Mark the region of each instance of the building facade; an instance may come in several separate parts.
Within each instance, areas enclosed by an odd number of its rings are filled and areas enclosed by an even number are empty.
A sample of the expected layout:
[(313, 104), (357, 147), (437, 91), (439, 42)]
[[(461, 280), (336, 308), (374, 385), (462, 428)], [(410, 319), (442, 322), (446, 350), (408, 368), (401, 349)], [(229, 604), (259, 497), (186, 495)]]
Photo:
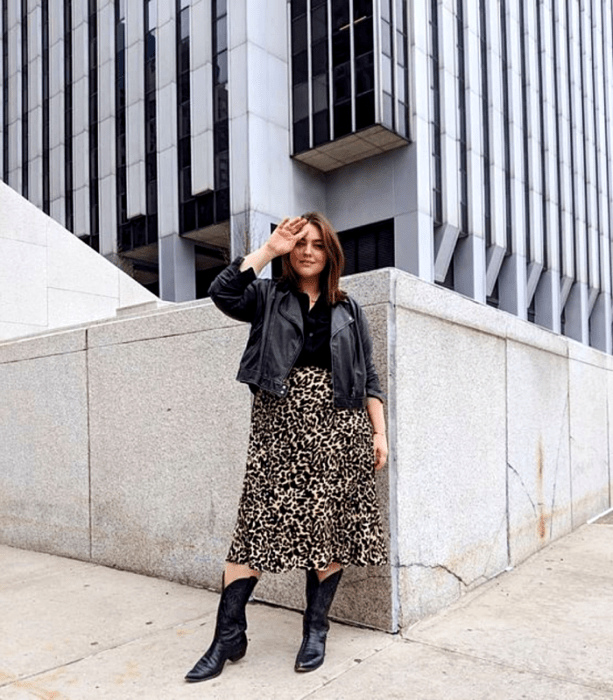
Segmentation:
[(205, 296), (211, 280), (229, 259), (261, 244), (281, 217), (315, 209), (324, 211), (341, 233), (350, 273), (391, 265), (609, 353), (612, 349), (611, 217), (613, 202), (613, 8), (607, 0), (290, 0), (145, 0), (136, 3), (125, 0), (0, 0), (1, 148), (0, 174), (5, 182), (166, 300), (183, 301)]

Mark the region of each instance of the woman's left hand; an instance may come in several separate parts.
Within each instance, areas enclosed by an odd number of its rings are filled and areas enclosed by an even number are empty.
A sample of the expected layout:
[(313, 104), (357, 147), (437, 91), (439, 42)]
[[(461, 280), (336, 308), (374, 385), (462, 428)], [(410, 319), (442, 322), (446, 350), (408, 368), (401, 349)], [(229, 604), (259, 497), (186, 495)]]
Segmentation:
[(388, 448), (386, 435), (377, 433), (373, 435), (374, 450), (375, 466), (375, 470), (380, 470), (386, 463), (388, 455)]

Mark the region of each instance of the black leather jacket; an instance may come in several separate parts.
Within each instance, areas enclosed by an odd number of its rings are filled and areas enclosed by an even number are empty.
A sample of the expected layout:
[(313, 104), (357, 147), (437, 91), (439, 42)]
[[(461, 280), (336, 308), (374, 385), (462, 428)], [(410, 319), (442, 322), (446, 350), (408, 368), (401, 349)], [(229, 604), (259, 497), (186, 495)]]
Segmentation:
[[(257, 279), (252, 267), (242, 273), (239, 268), (243, 258), (237, 258), (215, 278), (209, 290), (210, 296), (218, 308), (233, 319), (251, 323), (250, 337), (241, 360), (237, 380), (284, 397), (287, 392), (286, 380), (303, 346), (303, 318), (298, 298), (287, 283), (277, 283), (268, 279)], [(364, 406), (368, 395), (385, 400), (372, 359), (372, 345), (367, 322), (361, 307), (355, 300), (350, 298), (332, 307), (330, 344), (332, 364), (332, 379), (335, 407), (356, 408)]]

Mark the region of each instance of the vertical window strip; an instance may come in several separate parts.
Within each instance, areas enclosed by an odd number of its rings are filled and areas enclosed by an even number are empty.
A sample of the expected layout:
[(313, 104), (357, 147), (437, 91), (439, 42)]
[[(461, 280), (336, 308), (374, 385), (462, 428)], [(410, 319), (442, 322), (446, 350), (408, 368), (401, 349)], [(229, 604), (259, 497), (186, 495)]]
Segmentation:
[[(611, 178), (611, 169), (610, 165), (612, 156), (611, 148), (609, 126), (613, 121), (613, 115), (607, 112), (613, 106), (610, 99), (613, 99), (613, 95), (610, 95), (609, 100), (605, 99), (603, 106), (605, 125), (604, 133), (605, 137), (606, 177), (607, 206), (609, 213), (609, 226), (612, 227), (613, 223), (613, 194)], [(601, 8), (602, 28), (602, 64), (604, 68), (602, 77), (603, 83), (603, 95), (611, 90), (611, 80), (613, 76), (609, 75), (606, 66), (607, 37), (606, 30), (606, 5), (609, 0), (602, 0)], [(611, 289), (613, 289), (613, 265), (610, 265), (611, 282)], [(613, 234), (613, 229), (610, 233), (604, 232), (610, 239)], [(613, 27), (613, 12), (612, 10), (611, 26)]]
[(228, 220), (230, 215), (229, 188), (229, 124), (228, 101), (228, 53), (227, 30), (227, 9), (226, 0), (212, 0), (213, 30), (213, 67), (214, 131), (214, 164), (215, 174), (214, 219), (215, 223)]
[(21, 98), (22, 116), (21, 120), (22, 138), (22, 195), (27, 198), (29, 194), (29, 170), (28, 166), (29, 156), (28, 138), (29, 132), (29, 120), (28, 87), (29, 78), (28, 67), (28, 5), (27, 0), (21, 0), (21, 40), (22, 62), (21, 71), (22, 75)]
[[(352, 82), (351, 41), (350, 2), (332, 2), (332, 25), (331, 29), (332, 37), (332, 61), (334, 80), (334, 140), (352, 132)], [(386, 57), (382, 56), (384, 74), (389, 74), (391, 82), (391, 59), (388, 59), (386, 65)], [(391, 126), (391, 95), (389, 100), (389, 121)], [(384, 94), (384, 116), (386, 112), (386, 99)], [(390, 0), (383, 0), (382, 5), (388, 5)]]
[(583, 11), (580, 0), (578, 5), (579, 11), (578, 31), (579, 37), (579, 61), (581, 104), (581, 121), (583, 129), (582, 149), (584, 202), (585, 222), (586, 261), (587, 281), (588, 287), (592, 287), (592, 267), (591, 263), (592, 253), (592, 238), (590, 234), (590, 224), (592, 216), (590, 201), (588, 182), (589, 169), (588, 158), (588, 145), (586, 141), (588, 132), (587, 125), (587, 119), (586, 100), (583, 99), (586, 95), (584, 49), (585, 42), (584, 37), (582, 13)]
[(559, 90), (557, 76), (560, 69), (558, 50), (558, 38), (556, 29), (557, 21), (557, 6), (555, 2), (552, 5), (552, 33), (554, 90), (554, 98), (556, 119), (555, 120), (555, 132), (557, 179), (558, 233), (558, 267), (560, 278), (564, 276), (563, 251), (564, 247), (563, 232), (562, 199), (561, 154), (561, 146), (560, 123), (561, 111)]
[(190, 8), (186, 0), (176, 0), (175, 9), (177, 18), (176, 29), (177, 102), (176, 106), (177, 112), (178, 168), (178, 190), (180, 235), (197, 228), (195, 200), (192, 195), (191, 176), (191, 118), (190, 114), (191, 102), (190, 79)]
[[(595, 242), (598, 264), (597, 269), (600, 270), (600, 237), (602, 226), (600, 211), (600, 174), (598, 164), (599, 121), (598, 106), (597, 78), (596, 77), (596, 54), (595, 15), (594, 9), (592, 6), (590, 20), (590, 33), (591, 39), (590, 43), (591, 51), (591, 80), (593, 100), (593, 131), (594, 135), (593, 150), (595, 178), (596, 197), (595, 212), (592, 213), (595, 220), (597, 234), (597, 238)], [(604, 290), (604, 280), (600, 278), (600, 289)]]
[(530, 189), (529, 150), (528, 127), (528, 104), (527, 87), (528, 79), (526, 55), (526, 37), (525, 14), (523, 2), (519, 2), (520, 63), (522, 76), (521, 101), (523, 148), (523, 174), (524, 198), (525, 253), (527, 263), (529, 263), (532, 257), (531, 252), (531, 222)]
[(500, 0), (501, 53), (502, 83), (503, 118), (504, 132), (505, 191), (506, 207), (506, 223), (507, 255), (511, 254), (513, 250), (512, 225), (511, 177), (510, 127), (510, 120), (508, 50), (507, 23), (507, 15), (506, 0)]
[(42, 184), (43, 204), (43, 211), (48, 214), (50, 213), (50, 112), (49, 75), (50, 71), (49, 58), (49, 0), (41, 0), (42, 51), (42, 160), (43, 180)]
[(397, 133), (408, 138), (408, 49), (408, 18), (407, 3), (403, 0), (396, 0), (396, 19), (395, 26), (396, 40), (395, 44), (396, 56), (396, 71), (398, 78), (396, 86), (396, 99), (397, 113), (398, 117), (395, 126)]
[[(569, 3), (574, 0), (565, 0), (566, 24), (567, 58), (567, 73), (569, 84), (571, 83), (572, 73), (572, 48), (570, 34), (570, 8)], [(575, 151), (574, 142), (572, 135), (574, 132), (574, 113), (572, 101), (572, 88), (569, 87), (568, 94), (569, 121), (570, 127), (570, 159), (571, 157), (570, 169), (571, 175), (574, 176), (575, 168)], [(572, 220), (574, 225), (577, 219), (577, 212), (575, 190), (574, 183), (571, 187), (571, 194)], [(574, 279), (579, 280), (579, 263), (578, 256), (574, 239), (573, 240)]]
[(9, 69), (8, 60), (9, 56), (8, 37), (8, 0), (2, 0), (2, 74), (3, 78), (2, 85), (3, 115), (3, 131), (2, 158), (3, 180), (8, 182), (9, 164), (9, 84), (8, 75)]
[(328, 44), (330, 38), (328, 4), (325, 0), (310, 0), (310, 20), (308, 24), (307, 55), (307, 74), (311, 91), (310, 102), (311, 107), (310, 114), (312, 125), (312, 146), (315, 147), (330, 140), (330, 106), (329, 55)]
[(583, 138), (582, 142), (583, 146), (583, 192), (585, 212), (585, 234), (587, 261), (586, 259), (587, 279), (587, 286), (592, 287), (592, 267), (591, 263), (592, 255), (592, 238), (590, 235), (590, 222), (592, 218), (592, 213), (590, 205), (590, 196), (588, 184), (589, 166), (587, 160), (587, 112), (585, 104), (585, 63), (583, 54), (583, 50), (585, 45), (585, 39), (583, 35), (583, 24), (581, 0), (578, 0), (579, 6), (579, 20), (578, 24), (579, 36), (579, 72), (581, 96), (581, 123), (583, 127)]
[[(353, 11), (352, 18), (351, 41), (353, 76), (353, 104), (355, 116), (354, 130), (358, 131), (375, 124), (374, 57), (374, 27), (373, 4), (372, 0), (354, 0), (352, 5)], [(311, 0), (312, 7), (321, 0)], [(312, 53), (314, 58), (315, 47), (313, 44)], [(315, 25), (311, 24), (315, 30)]]
[(457, 42), (458, 74), (458, 100), (460, 156), (460, 194), (461, 234), (468, 235), (468, 178), (467, 155), (467, 128), (466, 105), (466, 84), (465, 61), (464, 20), (463, 0), (456, 0), (456, 20)]
[[(545, 140), (545, 106), (543, 100), (539, 99), (539, 124), (541, 139), (541, 177), (543, 237), (543, 255), (544, 269), (550, 268), (549, 253), (549, 235), (547, 201), (547, 193), (548, 189), (547, 176)], [(544, 95), (543, 69), (543, 35), (542, 18), (541, 13), (543, 9), (543, 0), (538, 0), (536, 9), (537, 51), (537, 60), (539, 95)]]
[(431, 53), (431, 80), (430, 84), (432, 105), (432, 157), (434, 162), (433, 205), (433, 211), (434, 227), (439, 226), (443, 224), (442, 189), (442, 153), (441, 130), (441, 105), (440, 82), (440, 56), (439, 43), (438, 0), (431, 0), (430, 7)]
[(489, 96), (488, 70), (488, 58), (486, 0), (479, 0), (480, 27), (481, 82), (482, 119), (483, 125), (483, 161), (484, 183), (484, 217), (486, 245), (487, 249), (492, 243), (492, 237), (491, 233), (492, 225), (491, 196), (491, 172), (490, 161), (491, 157), (490, 144)]
[(72, 41), (72, 0), (64, 0), (64, 125), (64, 154), (65, 176), (65, 227), (74, 232), (74, 212), (73, 191), (74, 187), (73, 166), (73, 68)]
[[(308, 98), (309, 82), (309, 68), (308, 47), (309, 43), (307, 21), (307, 0), (292, 0), (290, 9), (292, 68), (292, 113), (293, 153), (299, 153), (310, 149), (309, 102)], [(212, 19), (215, 27), (215, 12)], [(326, 54), (332, 55), (331, 51), (327, 50)]]
[(94, 249), (99, 252), (99, 180), (98, 176), (99, 170), (99, 146), (98, 123), (99, 119), (98, 108), (98, 34), (97, 11), (97, 0), (88, 0), (88, 31), (89, 47), (88, 86), (89, 108), (89, 201), (90, 233), (86, 241)]
[(144, 78), (145, 92), (145, 158), (146, 200), (146, 235), (147, 243), (151, 244), (158, 240), (157, 176), (157, 113), (156, 70), (157, 55), (156, 44), (157, 14), (156, 9), (156, 0), (146, 0), (144, 4), (145, 50)]

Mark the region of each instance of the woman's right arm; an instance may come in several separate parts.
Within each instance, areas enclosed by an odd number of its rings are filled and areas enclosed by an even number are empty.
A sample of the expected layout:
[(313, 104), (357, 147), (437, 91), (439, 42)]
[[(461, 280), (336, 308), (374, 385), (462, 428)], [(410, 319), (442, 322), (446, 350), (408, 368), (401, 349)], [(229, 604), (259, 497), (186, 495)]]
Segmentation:
[(252, 322), (257, 314), (258, 302), (258, 287), (253, 283), (266, 264), (276, 257), (291, 251), (298, 240), (304, 236), (306, 232), (302, 232), (306, 220), (299, 217), (291, 219), (286, 218), (280, 223), (266, 243), (257, 250), (249, 254), (243, 259), (237, 259), (219, 274), (213, 281), (209, 289), (209, 295), (219, 309), (227, 315), (239, 321)]
[(240, 271), (247, 271), (251, 266), (254, 270), (257, 277), (267, 264), (275, 258), (291, 251), (298, 240), (304, 236), (306, 232), (301, 232), (307, 221), (300, 217), (295, 217), (291, 219), (286, 218), (281, 221), (275, 229), (270, 237), (262, 247), (246, 256), (240, 266)]

